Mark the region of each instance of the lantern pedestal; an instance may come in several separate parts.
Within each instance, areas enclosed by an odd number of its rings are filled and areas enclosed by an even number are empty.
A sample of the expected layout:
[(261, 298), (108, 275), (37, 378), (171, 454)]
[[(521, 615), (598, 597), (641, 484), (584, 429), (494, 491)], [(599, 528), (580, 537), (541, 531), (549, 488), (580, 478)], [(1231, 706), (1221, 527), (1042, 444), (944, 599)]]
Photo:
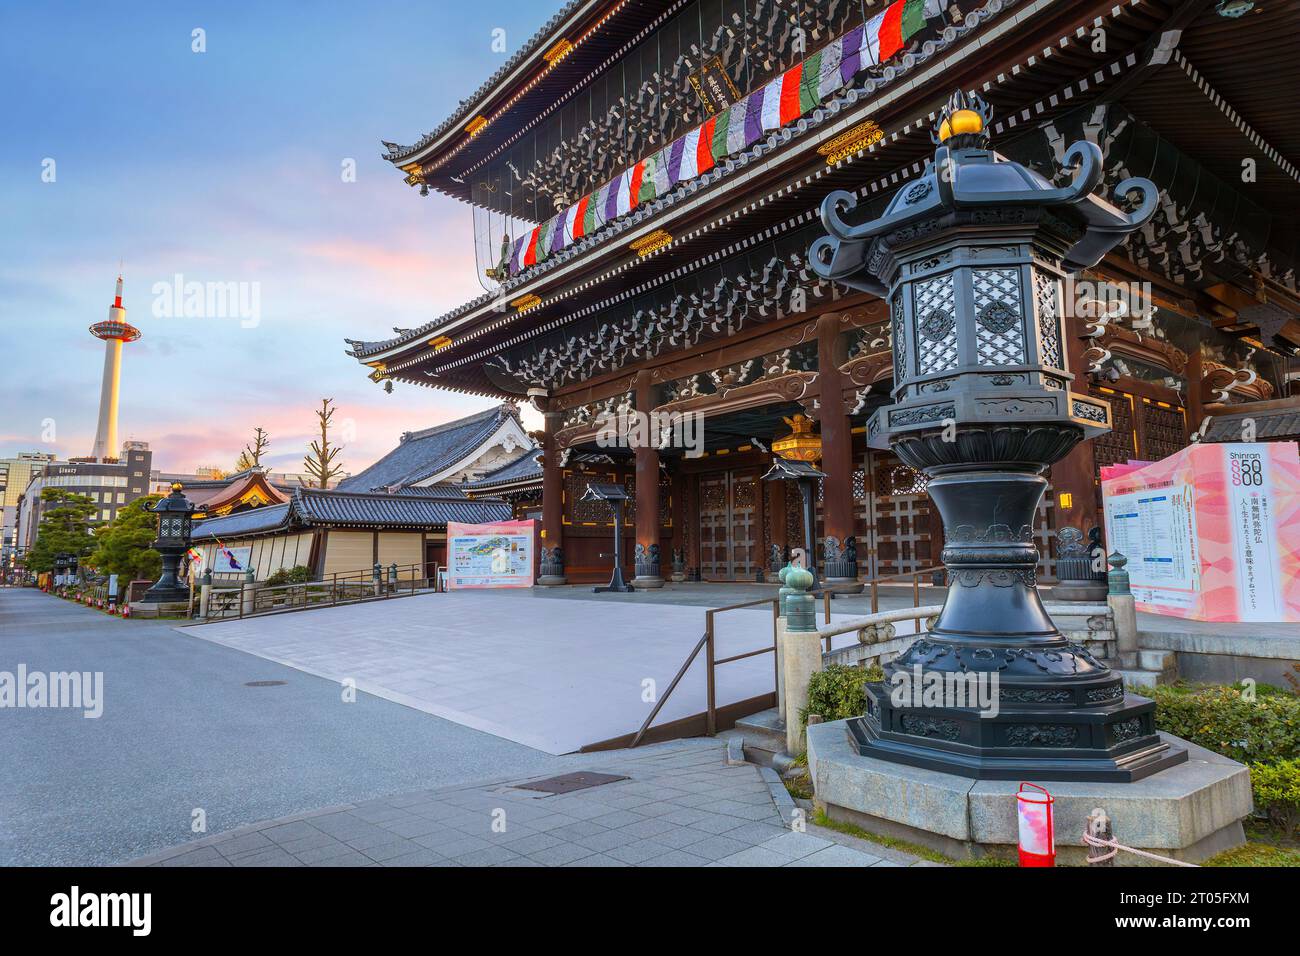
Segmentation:
[(162, 572), (159, 579), (143, 595), (140, 604), (144, 607), (180, 603), (188, 605), (190, 590), (179, 578), (180, 562), (189, 549), (193, 506), (184, 496), (181, 484), (172, 484), (171, 494), (158, 501), (151, 510), (159, 515), (157, 537), (152, 546), (162, 556)]
[[(1016, 795), (1021, 779), (983, 780), (860, 755), (842, 721), (807, 726), (808, 765), (818, 801), (830, 818), (862, 827), (870, 832), (925, 846), (958, 860), (988, 857), (1016, 860), (1019, 839)], [(1251, 814), (1252, 802), (1247, 767), (1172, 736), (1160, 734), (1162, 745), (1190, 753), (1190, 760), (1133, 783), (1076, 781), (1046, 785), (1054, 797), (1057, 865), (1084, 865), (1087, 851), (1080, 838), (1090, 812), (1101, 806), (1113, 821), (1116, 838), (1123, 844), (1188, 862), (1197, 862), (1245, 843), (1242, 820)], [(1115, 865), (1151, 865), (1133, 854), (1119, 853)]]

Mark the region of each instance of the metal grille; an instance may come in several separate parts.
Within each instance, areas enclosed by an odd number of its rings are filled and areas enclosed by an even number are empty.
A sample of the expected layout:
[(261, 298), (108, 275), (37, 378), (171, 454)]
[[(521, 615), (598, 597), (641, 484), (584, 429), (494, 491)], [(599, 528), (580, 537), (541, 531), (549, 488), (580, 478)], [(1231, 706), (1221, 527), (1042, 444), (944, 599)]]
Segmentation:
[(1159, 460), (1175, 453), (1187, 446), (1183, 414), (1180, 409), (1167, 408), (1145, 401), (1142, 406), (1143, 422), (1143, 459)]
[(982, 366), (998, 366), (1023, 364), (1025, 360), (1025, 338), (1021, 305), (1019, 271), (1015, 269), (973, 270), (972, 278), (977, 341), (978, 364)]
[(949, 370), (957, 366), (958, 352), (955, 313), (955, 296), (953, 275), (946, 274), (917, 282), (913, 286), (913, 320), (916, 333), (914, 337), (919, 373), (923, 375)]
[(902, 378), (906, 371), (904, 351), (905, 347), (902, 323), (904, 319), (902, 297), (901, 290), (894, 297), (891, 309), (891, 315), (890, 332), (894, 363), (894, 377), (896, 382)]
[(1037, 309), (1040, 345), (1040, 360), (1042, 364), (1058, 368), (1064, 368), (1061, 350), (1059, 326), (1059, 285), (1054, 277), (1046, 273), (1035, 271), (1033, 276)]

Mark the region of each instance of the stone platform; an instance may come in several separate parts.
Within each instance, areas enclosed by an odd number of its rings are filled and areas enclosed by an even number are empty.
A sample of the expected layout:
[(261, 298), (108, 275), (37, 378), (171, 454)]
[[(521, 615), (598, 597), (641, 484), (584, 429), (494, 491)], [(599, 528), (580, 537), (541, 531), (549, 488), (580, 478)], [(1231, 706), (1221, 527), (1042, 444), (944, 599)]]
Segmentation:
[[(818, 804), (824, 804), (828, 816), (882, 835), (908, 840), (960, 859), (994, 856), (1014, 859), (1017, 845), (1016, 782), (976, 780), (860, 756), (850, 742), (845, 720), (809, 726), (807, 730), (808, 762)], [(1195, 863), (1245, 842), (1241, 820), (1253, 810), (1247, 767), (1165, 733), (1160, 736), (1187, 749), (1189, 761), (1134, 783), (1035, 782), (1045, 786), (1055, 799), (1055, 822), (1058, 864), (1083, 864), (1087, 853), (1081, 839), (1087, 817), (1094, 808), (1103, 808), (1112, 819), (1116, 839), (1124, 845)], [(1120, 852), (1116, 865), (1151, 865), (1153, 861)]]

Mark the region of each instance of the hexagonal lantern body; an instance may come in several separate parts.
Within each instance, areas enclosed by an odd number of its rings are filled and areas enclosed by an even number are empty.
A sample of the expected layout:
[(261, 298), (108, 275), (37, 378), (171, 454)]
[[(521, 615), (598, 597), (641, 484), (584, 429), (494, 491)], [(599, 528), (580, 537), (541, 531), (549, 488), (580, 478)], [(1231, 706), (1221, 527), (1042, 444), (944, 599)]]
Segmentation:
[(174, 603), (189, 600), (189, 589), (180, 581), (178, 572), (181, 559), (190, 547), (193, 506), (184, 496), (181, 484), (172, 484), (172, 492), (157, 502), (151, 510), (158, 515), (157, 537), (152, 546), (162, 555), (162, 572), (160, 578), (145, 593), (142, 600), (149, 603)]
[[(928, 490), (943, 518), (949, 590), (943, 609), (927, 633), (885, 668), (886, 682), (868, 686), (868, 713), (848, 726), (862, 754), (984, 779), (1134, 780), (1186, 759), (1185, 751), (1169, 749), (1154, 732), (1151, 701), (1125, 694), (1120, 676), (1058, 631), (1036, 591), (1033, 525), (1047, 483), (1042, 474), (1080, 441), (1109, 429), (1108, 405), (1073, 391), (1064, 350), (1061, 279), (1096, 262), (1154, 212), (1156, 190), (1147, 179), (1120, 182), (1117, 195), (1141, 194), (1137, 209), (1127, 214), (1092, 192), (1102, 178), (1102, 159), (1096, 145), (1078, 142), (1065, 154), (1074, 182), (1060, 189), (1038, 174), (993, 152), (985, 133), (991, 111), (979, 97), (956, 93), (939, 119), (936, 156), (920, 179), (899, 189), (879, 219), (855, 224), (845, 218), (857, 202), (851, 193), (832, 193), (821, 213), (829, 235), (812, 243), (812, 268), (825, 277), (878, 295), (891, 304), (895, 381), (891, 404), (877, 409), (867, 423), (868, 440), (929, 475)], [(935, 698), (891, 694), (900, 686), (926, 683), (943, 691)]]

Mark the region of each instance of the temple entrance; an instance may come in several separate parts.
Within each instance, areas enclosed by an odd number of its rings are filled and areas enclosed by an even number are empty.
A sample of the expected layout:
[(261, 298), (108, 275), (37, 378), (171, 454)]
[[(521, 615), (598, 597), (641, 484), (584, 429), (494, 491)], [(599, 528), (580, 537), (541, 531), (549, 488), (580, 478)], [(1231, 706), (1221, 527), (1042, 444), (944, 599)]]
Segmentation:
[(761, 497), (758, 471), (728, 472), (700, 476), (699, 483), (700, 574), (707, 580), (732, 580), (751, 579), (761, 566), (762, 550), (758, 522)]
[(921, 570), (937, 563), (938, 556), (931, 542), (932, 523), (931, 516), (932, 504), (926, 490), (926, 478), (890, 453), (871, 451), (866, 455), (864, 478), (870, 475), (870, 488), (865, 483), (860, 490), (855, 479), (855, 493), (866, 527), (865, 541), (860, 541), (859, 554), (860, 569), (868, 577), (895, 575)]

